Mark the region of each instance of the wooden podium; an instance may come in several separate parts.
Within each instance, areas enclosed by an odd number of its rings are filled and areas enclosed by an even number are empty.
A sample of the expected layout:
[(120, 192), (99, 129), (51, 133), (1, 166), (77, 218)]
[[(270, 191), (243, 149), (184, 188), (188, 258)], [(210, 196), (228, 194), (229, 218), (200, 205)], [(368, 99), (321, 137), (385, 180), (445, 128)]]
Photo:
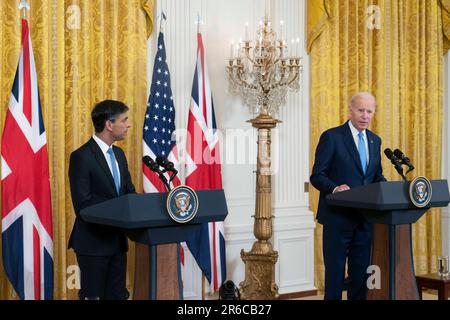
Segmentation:
[[(199, 230), (202, 224), (215, 221), (223, 221), (228, 214), (225, 196), (223, 188), (214, 190), (201, 190), (197, 191), (199, 206), (196, 217), (187, 223), (180, 224), (171, 219), (166, 208), (167, 193), (129, 194), (83, 209), (80, 213), (84, 221), (120, 228), (124, 230), (129, 239), (137, 243), (148, 245), (148, 254), (136, 254), (136, 266), (141, 266), (135, 274), (135, 292), (142, 296), (157, 300), (157, 253), (156, 246), (166, 244), (183, 242), (189, 239)], [(180, 286), (177, 279), (171, 279), (171, 283), (176, 284), (176, 288)], [(142, 266), (150, 266), (143, 269)]]
[(419, 294), (416, 282), (414, 269), (412, 249), (412, 236), (411, 227), (417, 220), (431, 208), (447, 206), (450, 200), (447, 180), (431, 180), (432, 190), (432, 197), (430, 203), (425, 208), (416, 208), (409, 199), (409, 183), (401, 181), (387, 182), (381, 182), (356, 188), (346, 191), (328, 195), (326, 200), (329, 205), (339, 206), (357, 209), (365, 218), (369, 222), (373, 224), (373, 230), (372, 265), (380, 266), (381, 274), (381, 288), (368, 290), (368, 300), (419, 300)]

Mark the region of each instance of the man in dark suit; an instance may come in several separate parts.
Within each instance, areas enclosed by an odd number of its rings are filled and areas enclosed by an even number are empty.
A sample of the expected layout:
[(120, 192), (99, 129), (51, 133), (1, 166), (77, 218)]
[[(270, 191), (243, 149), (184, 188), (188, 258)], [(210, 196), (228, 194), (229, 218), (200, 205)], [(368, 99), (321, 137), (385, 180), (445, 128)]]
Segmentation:
[(349, 281), (347, 295), (349, 300), (360, 299), (365, 299), (367, 295), (367, 269), (370, 263), (372, 232), (372, 226), (368, 223), (356, 211), (346, 208), (339, 208), (328, 205), (325, 198), (328, 194), (345, 191), (352, 188), (386, 180), (382, 174), (380, 150), (381, 146), (381, 139), (376, 135), (367, 129), (375, 112), (376, 104), (375, 98), (369, 93), (359, 92), (352, 97), (349, 108), (349, 121), (338, 127), (327, 130), (321, 136), (316, 150), (315, 161), (310, 179), (313, 186), (320, 191), (320, 196), (317, 216), (318, 222), (323, 225), (323, 253), (325, 269), (325, 299), (342, 299), (342, 292), (344, 283), (345, 265), (347, 259)]
[[(91, 114), (92, 119), (95, 129), (95, 133), (89, 141), (71, 154), (69, 168), (69, 175), (72, 200), (76, 217), (74, 226), (69, 241), (69, 247), (74, 249), (80, 269), (81, 281), (80, 299), (107, 299), (112, 300), (129, 298), (126, 288), (126, 253), (128, 249), (127, 239), (124, 233), (116, 228), (89, 223), (83, 220), (80, 215), (80, 211), (85, 208), (135, 191), (128, 168), (127, 161), (124, 153), (119, 147), (113, 146), (114, 142), (124, 139), (130, 126), (127, 115), (128, 107), (122, 102), (110, 100), (106, 100), (96, 104)], [(103, 214), (108, 215), (108, 211)]]

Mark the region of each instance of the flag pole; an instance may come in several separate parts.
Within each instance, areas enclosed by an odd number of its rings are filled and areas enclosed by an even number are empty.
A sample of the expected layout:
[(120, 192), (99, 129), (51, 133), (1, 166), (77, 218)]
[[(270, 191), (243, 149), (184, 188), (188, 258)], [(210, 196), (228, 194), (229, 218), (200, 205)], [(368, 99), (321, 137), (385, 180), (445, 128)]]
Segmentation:
[(197, 33), (200, 33), (200, 23), (201, 23), (199, 11), (197, 14)]
[(30, 6), (27, 0), (21, 0), (20, 4), (19, 4), (18, 8), (21, 12), (24, 20), (25, 19), (26, 21), (27, 17), (27, 9), (28, 11), (30, 10)]
[(160, 21), (160, 27), (159, 25), (160, 29), (159, 29), (161, 33), (162, 31), (162, 26), (163, 20), (166, 20), (166, 16), (163, 10), (161, 10)]
[[(205, 289), (206, 283), (206, 278), (204, 272), (202, 272), (202, 300), (205, 300), (206, 298), (206, 287)], [(200, 27), (201, 19), (200, 14), (201, 13), (197, 12), (197, 34), (201, 33), (200, 32)]]
[(202, 271), (202, 300), (205, 300), (206, 292), (205, 285), (206, 287), (206, 278), (204, 273)]

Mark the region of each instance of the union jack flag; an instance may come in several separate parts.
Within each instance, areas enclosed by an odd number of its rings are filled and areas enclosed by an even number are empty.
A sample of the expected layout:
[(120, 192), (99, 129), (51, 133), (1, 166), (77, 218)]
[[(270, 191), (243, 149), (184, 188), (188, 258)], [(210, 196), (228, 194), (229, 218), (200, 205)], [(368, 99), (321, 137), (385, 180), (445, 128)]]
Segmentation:
[[(198, 45), (196, 65), (192, 90), (188, 121), (188, 138), (186, 148), (186, 184), (196, 190), (215, 189), (222, 189), (221, 168), (218, 137), (212, 96), (201, 33), (198, 33), (197, 38)], [(203, 224), (200, 232), (187, 242), (189, 248), (197, 263), (209, 282), (212, 292), (218, 291), (221, 285), (226, 279), (225, 241), (223, 221)]]
[(3, 265), (6, 273), (15, 290), (21, 299), (34, 300), (53, 299), (53, 238), (51, 200), (46, 136), (41, 109), (34, 58), (27, 19), (22, 22), (22, 47), (8, 108), (1, 144), (2, 225), (2, 237)]

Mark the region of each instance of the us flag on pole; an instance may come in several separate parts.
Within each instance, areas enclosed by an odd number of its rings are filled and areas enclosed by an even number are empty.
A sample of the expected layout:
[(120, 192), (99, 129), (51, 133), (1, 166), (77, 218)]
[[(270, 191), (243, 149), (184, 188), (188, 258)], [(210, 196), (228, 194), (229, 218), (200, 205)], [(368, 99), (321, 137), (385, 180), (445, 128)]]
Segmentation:
[[(174, 163), (174, 167), (179, 171), (179, 164), (176, 144), (175, 141), (175, 111), (170, 83), (170, 74), (166, 59), (166, 55), (164, 39), (164, 35), (161, 31), (158, 36), (158, 45), (154, 63), (151, 87), (145, 116), (143, 132), (143, 156), (150, 156), (154, 161), (158, 156), (166, 158)], [(143, 164), (143, 182), (145, 193), (161, 192), (165, 192), (166, 190), (158, 175)], [(178, 251), (180, 255), (181, 264), (184, 265), (184, 251), (181, 245)], [(179, 178), (175, 177), (172, 182), (172, 187), (180, 186), (180, 182)], [(166, 177), (169, 182), (169, 175), (166, 173)]]
[[(204, 48), (201, 33), (197, 33), (197, 57), (192, 90), (188, 121), (188, 136), (186, 148), (186, 184), (196, 190), (215, 189), (222, 189), (221, 166), (216, 122), (207, 66), (205, 61)], [(187, 242), (189, 248), (197, 263), (209, 282), (212, 292), (218, 291), (221, 285), (226, 279), (225, 241), (223, 221), (203, 224), (200, 232)]]
[[(175, 168), (178, 170), (179, 164), (176, 145), (174, 136), (175, 128), (175, 111), (170, 83), (170, 75), (166, 59), (166, 54), (163, 33), (159, 33), (158, 40), (158, 45), (154, 65), (151, 88), (146, 111), (143, 132), (143, 156), (149, 156), (154, 160), (159, 156), (163, 157), (174, 163)], [(144, 191), (147, 193), (156, 192), (166, 192), (164, 185), (160, 180), (157, 174), (152, 171), (143, 164)], [(176, 176), (172, 183), (174, 187), (180, 185), (180, 180)], [(169, 180), (169, 174), (165, 177)]]
[(27, 20), (23, 19), (22, 24), (22, 48), (9, 102), (1, 144), (2, 226), (2, 236), (3, 266), (9, 279), (20, 298), (30, 300), (53, 299), (53, 241), (52, 218), (48, 158), (45, 131), (41, 109), (34, 58)]

